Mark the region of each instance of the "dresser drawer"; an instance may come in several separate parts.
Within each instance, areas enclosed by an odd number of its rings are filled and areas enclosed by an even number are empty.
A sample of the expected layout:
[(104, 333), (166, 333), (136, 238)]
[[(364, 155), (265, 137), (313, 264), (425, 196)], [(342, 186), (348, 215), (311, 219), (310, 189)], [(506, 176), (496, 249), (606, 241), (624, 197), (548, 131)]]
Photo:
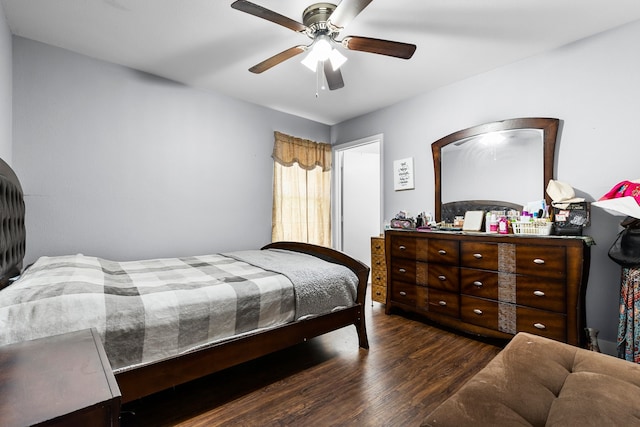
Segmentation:
[(550, 246), (518, 246), (516, 252), (516, 271), (518, 274), (557, 278), (564, 278), (566, 275), (566, 250), (564, 247)]
[(459, 275), (459, 268), (455, 266), (445, 265), (432, 263), (427, 265), (427, 286), (443, 290), (454, 292), (459, 292), (460, 288)]
[(410, 283), (426, 285), (428, 280), (427, 273), (427, 263), (405, 259), (397, 258), (392, 260), (387, 274), (390, 275), (393, 280), (401, 280)]
[(371, 267), (374, 271), (375, 269), (382, 270), (386, 270), (386, 261), (384, 255), (378, 254), (372, 254), (371, 259), (372, 260)]
[(566, 316), (561, 314), (535, 309), (517, 306), (517, 331), (527, 332), (556, 340), (562, 342), (566, 342)]
[(530, 276), (517, 276), (516, 297), (517, 304), (562, 313), (566, 313), (566, 289), (565, 282), (560, 279), (542, 279)]
[(382, 286), (386, 287), (387, 279), (386, 269), (382, 268), (373, 268), (371, 271), (371, 281), (372, 285)]
[(427, 261), (427, 251), (428, 243), (427, 239), (420, 239), (408, 236), (392, 236), (390, 242), (390, 251), (392, 257), (398, 257), (408, 259)]
[(427, 262), (454, 265), (459, 265), (459, 242), (455, 240), (433, 239), (428, 239), (427, 256)]
[(387, 291), (386, 283), (385, 286), (376, 285), (375, 283), (374, 283), (371, 288), (371, 292), (372, 300), (381, 303), (386, 303)]
[(460, 268), (460, 283), (461, 293), (468, 295), (484, 298), (498, 300), (498, 289), (499, 277), (498, 272), (466, 268)]
[(460, 260), (461, 266), (473, 268), (498, 271), (498, 257), (499, 251), (497, 243), (462, 241), (460, 249)]
[(385, 250), (385, 242), (384, 238), (376, 237), (372, 237), (371, 240), (371, 252), (372, 256), (375, 255), (382, 255), (384, 258)]
[(459, 294), (452, 293), (433, 289), (429, 289), (428, 294), (428, 311), (434, 312), (445, 315), (457, 318), (459, 317), (460, 313)]
[(390, 268), (388, 272), (393, 280), (399, 280), (409, 283), (432, 287), (444, 290), (453, 291), (459, 291), (460, 287), (459, 282), (459, 271), (458, 267), (446, 265), (434, 264), (429, 264), (422, 262), (403, 259), (393, 259)]
[(390, 242), (390, 251), (392, 256), (424, 261), (432, 263), (441, 263), (453, 265), (458, 265), (459, 261), (459, 242), (454, 240), (418, 238), (393, 236)]
[(417, 296), (417, 290), (418, 286), (406, 283), (401, 282), (393, 281), (391, 287), (391, 293), (390, 297), (392, 301), (407, 305), (414, 307), (416, 306)]
[(498, 303), (495, 301), (461, 295), (461, 303), (460, 316), (463, 321), (469, 323), (498, 331)]

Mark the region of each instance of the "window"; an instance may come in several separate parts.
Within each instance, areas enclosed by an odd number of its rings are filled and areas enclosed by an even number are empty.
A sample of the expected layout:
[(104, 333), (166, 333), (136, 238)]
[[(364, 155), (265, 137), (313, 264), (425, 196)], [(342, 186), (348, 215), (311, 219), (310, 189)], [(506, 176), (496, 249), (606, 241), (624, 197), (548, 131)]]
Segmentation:
[(274, 161), (272, 236), (272, 241), (298, 241), (331, 247), (331, 145), (297, 138), (276, 132), (273, 155)]

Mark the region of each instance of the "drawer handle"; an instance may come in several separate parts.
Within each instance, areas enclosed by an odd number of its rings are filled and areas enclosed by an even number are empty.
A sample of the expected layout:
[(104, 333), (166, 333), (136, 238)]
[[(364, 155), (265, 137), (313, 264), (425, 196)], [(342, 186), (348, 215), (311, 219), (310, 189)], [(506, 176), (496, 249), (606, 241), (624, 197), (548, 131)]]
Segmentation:
[(441, 255), (445, 255), (448, 253), (445, 250), (441, 249), (437, 251), (439, 252), (438, 253)]
[(539, 290), (536, 290), (532, 293), (536, 296), (541, 297), (545, 296), (545, 293), (544, 292)]
[(438, 279), (442, 281), (445, 281), (446, 280), (446, 276), (442, 275), (438, 276)]
[(399, 293), (401, 296), (405, 296), (408, 294), (404, 291), (400, 291)]
[(477, 259), (481, 259), (483, 258), (482, 254), (478, 253), (473, 254), (473, 257)]
[(441, 300), (440, 302), (439, 300), (439, 305), (441, 306), (445, 306), (447, 305), (446, 301)]
[(407, 249), (406, 248), (404, 245), (400, 245), (399, 248), (399, 250), (403, 251)]
[(381, 295), (381, 291), (377, 291), (376, 294), (376, 295), (380, 296)]
[(478, 309), (474, 309), (473, 312), (478, 315), (482, 315), (483, 314), (482, 310)]
[(406, 269), (402, 268), (399, 268), (399, 272), (402, 273), (406, 273)]
[(380, 260), (379, 262), (378, 260), (376, 263), (377, 266), (380, 266), (381, 264)]
[(382, 278), (381, 276), (377, 276), (376, 278), (379, 282), (380, 280), (381, 282)]
[(534, 327), (541, 330), (545, 330), (546, 328), (546, 326), (544, 324), (540, 323), (534, 323)]
[(534, 259), (533, 262), (540, 265), (545, 264), (545, 261), (542, 259)]
[(483, 283), (480, 281), (474, 281), (473, 284), (474, 286), (479, 287), (477, 288), (483, 287)]
[(379, 250), (381, 249), (381, 246), (380, 245), (376, 245), (375, 248)]

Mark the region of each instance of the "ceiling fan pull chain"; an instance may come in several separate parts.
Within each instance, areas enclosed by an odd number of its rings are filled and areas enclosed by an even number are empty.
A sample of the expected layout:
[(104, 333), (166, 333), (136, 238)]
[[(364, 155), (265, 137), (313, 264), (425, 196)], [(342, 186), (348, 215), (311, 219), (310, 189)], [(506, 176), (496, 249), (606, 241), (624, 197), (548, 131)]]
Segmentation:
[(319, 64), (319, 60), (316, 64), (316, 90), (315, 97), (318, 98), (319, 98), (320, 76), (319, 68), (320, 70)]
[(319, 98), (319, 94), (321, 90), (324, 90), (324, 69), (323, 62), (321, 61), (317, 61), (316, 70), (316, 98)]

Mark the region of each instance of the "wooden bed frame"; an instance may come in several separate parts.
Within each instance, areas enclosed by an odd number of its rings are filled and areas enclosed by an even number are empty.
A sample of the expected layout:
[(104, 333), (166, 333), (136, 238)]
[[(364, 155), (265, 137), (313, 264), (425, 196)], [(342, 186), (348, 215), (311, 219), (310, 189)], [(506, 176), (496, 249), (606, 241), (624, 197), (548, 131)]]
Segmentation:
[[(275, 248), (291, 250), (310, 254), (328, 261), (344, 265), (353, 271), (359, 279), (356, 302), (354, 306), (323, 315), (291, 323), (235, 338), (196, 351), (117, 373), (116, 379), (122, 395), (122, 402), (125, 403), (248, 361), (305, 341), (309, 339), (347, 326), (354, 325), (358, 334), (359, 346), (365, 349), (369, 348), (363, 309), (369, 272), (369, 267), (343, 253), (329, 248), (295, 242), (277, 242), (265, 246), (261, 249)], [(10, 284), (10, 278), (20, 273), (25, 252), (25, 243), (26, 237), (24, 217), (25, 207), (20, 183), (12, 168), (0, 159), (0, 221), (2, 237), (0, 241), (0, 290)]]

